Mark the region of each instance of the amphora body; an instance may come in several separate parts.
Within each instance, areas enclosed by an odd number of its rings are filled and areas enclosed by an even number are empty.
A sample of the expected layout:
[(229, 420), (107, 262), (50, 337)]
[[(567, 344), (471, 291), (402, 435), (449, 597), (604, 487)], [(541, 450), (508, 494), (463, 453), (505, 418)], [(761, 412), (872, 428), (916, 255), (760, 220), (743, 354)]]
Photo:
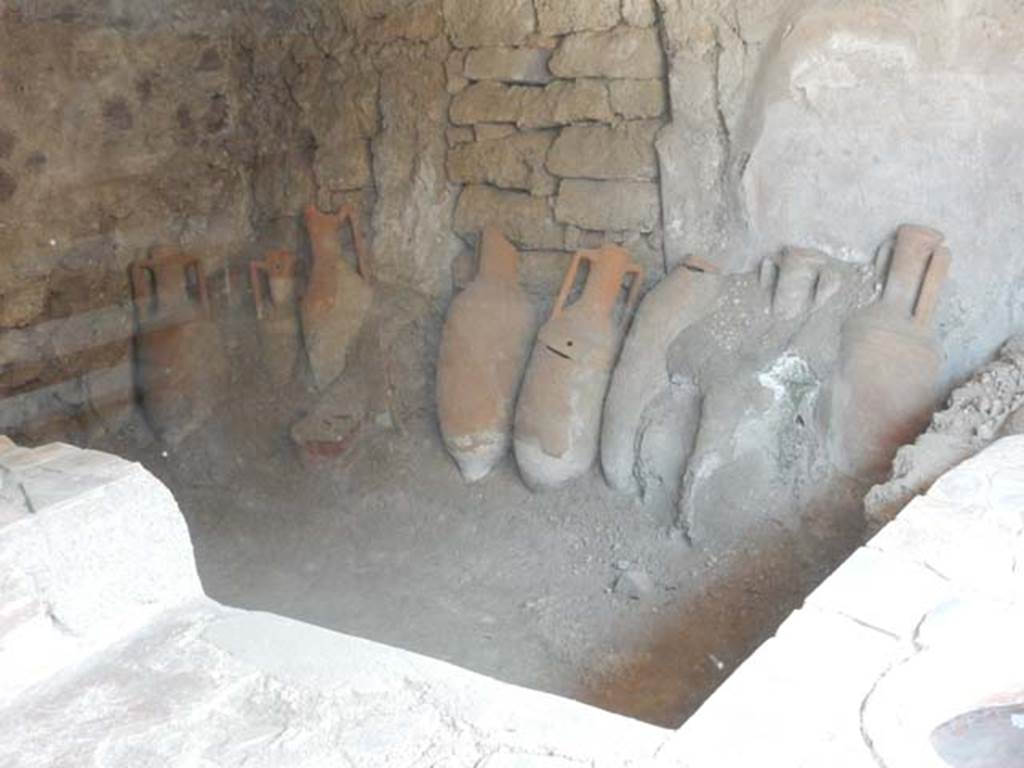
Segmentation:
[(219, 347), (219, 336), (212, 318), (204, 268), (199, 260), (172, 247), (158, 247), (153, 250), (150, 257), (131, 266), (131, 278), (138, 331), (136, 338), (137, 382), (147, 420), (162, 440), (173, 445), (206, 420), (225, 393), (226, 366)]
[[(599, 250), (577, 252), (570, 266), (550, 318), (540, 331), (529, 362), (516, 411), (514, 431), (515, 454), (523, 479), (532, 489), (557, 488), (586, 472), (597, 456), (603, 405), (609, 381), (629, 319), (637, 302), (643, 279), (643, 269), (634, 263), (627, 251), (616, 246), (606, 246)], [(589, 266), (589, 272), (579, 300), (568, 304), (580, 267), (585, 261)], [(619, 298), (629, 280), (631, 284), (624, 305)]]
[(487, 228), (481, 238), (477, 278), (452, 302), (443, 331), (437, 372), (437, 398), (439, 422), (445, 445), (469, 483), (486, 476), (502, 458), (510, 447), (515, 400), (526, 363), (535, 326), (534, 313), (529, 300), (518, 284), (518, 252), (496, 229)]
[[(312, 205), (307, 208), (305, 217), (312, 253), (312, 265), (306, 290), (301, 302), (302, 331), (314, 382), (322, 390), (343, 372), (351, 345), (363, 326), (373, 295), (370, 279), (368, 258), (354, 209), (347, 205), (334, 214), (324, 214)], [(346, 222), (350, 224), (356, 259), (355, 269), (344, 260), (341, 241), (341, 229)]]
[(259, 324), (261, 344), (265, 363), (271, 382), (279, 388), (290, 382), (295, 371), (300, 349), (301, 341), (297, 302), (297, 284), (295, 255), (288, 251), (275, 251), (266, 255), (264, 259), (250, 262), (250, 276)]
[(940, 396), (939, 387), (943, 357), (931, 326), (937, 301), (951, 263), (951, 255), (944, 245), (942, 233), (924, 227), (905, 225), (899, 229), (891, 255), (885, 287), (879, 301), (851, 317), (843, 327), (839, 363), (828, 401), (829, 439), (833, 464), (847, 476), (877, 480), (888, 470), (898, 447), (912, 442), (926, 426)]

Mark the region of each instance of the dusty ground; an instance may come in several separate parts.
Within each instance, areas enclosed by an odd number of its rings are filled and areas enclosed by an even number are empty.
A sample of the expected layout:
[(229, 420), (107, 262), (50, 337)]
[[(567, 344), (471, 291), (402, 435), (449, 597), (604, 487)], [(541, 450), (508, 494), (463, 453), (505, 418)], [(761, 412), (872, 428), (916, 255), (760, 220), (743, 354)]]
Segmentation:
[[(270, 611), (436, 657), (509, 682), (560, 694), (661, 725), (678, 726), (860, 541), (861, 514), (847, 515), (843, 503), (800, 526), (774, 519), (737, 541), (691, 546), (672, 526), (676, 509), (640, 505), (609, 490), (597, 470), (564, 490), (534, 495), (519, 480), (511, 457), (481, 483), (467, 487), (443, 448), (431, 408), (414, 395), (394, 429), (369, 434), (345, 457), (316, 467), (305, 466), (288, 436), (290, 426), (316, 404), (318, 396), (297, 380), (284, 398), (263, 374), (249, 310), (242, 306), (222, 319), (232, 373), (232, 396), (212, 421), (173, 450), (157, 444), (141, 418), (96, 446), (140, 461), (172, 489), (188, 521), (204, 586), (210, 596), (229, 605)], [(422, 338), (403, 324), (407, 347), (436, 349), (433, 324), (426, 320)], [(615, 587), (623, 574), (640, 574), (636, 588)], [(392, 348), (407, 370), (418, 361)]]
[[(347, 459), (317, 468), (304, 468), (287, 439), (287, 427), (307, 403), (284, 406), (257, 382), (249, 393), (235, 398), (206, 429), (169, 453), (153, 442), (141, 422), (104, 446), (140, 460), (172, 488), (189, 522), (204, 587), (213, 598), (240, 607), (263, 609), (434, 656), (507, 681), (558, 693), (660, 724), (678, 725), (774, 628), (855, 541), (835, 541), (812, 549), (780, 530), (761, 536), (758, 544), (716, 553), (697, 551), (671, 532), (672, 511), (648, 509), (616, 497), (595, 474), (563, 491), (535, 496), (518, 481), (511, 459), (480, 485), (466, 487), (442, 448), (434, 424), (426, 415), (361, 442)], [(623, 570), (647, 573), (651, 587), (637, 599), (613, 588)]]

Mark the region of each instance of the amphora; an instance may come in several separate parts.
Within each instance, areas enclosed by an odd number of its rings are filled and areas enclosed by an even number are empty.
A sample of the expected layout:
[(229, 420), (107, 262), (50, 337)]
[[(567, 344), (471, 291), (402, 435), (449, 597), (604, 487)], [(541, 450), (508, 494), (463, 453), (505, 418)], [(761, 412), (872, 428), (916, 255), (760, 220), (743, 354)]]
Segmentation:
[(612, 377), (605, 403), (600, 447), (603, 472), (610, 486), (621, 492), (645, 494), (650, 474), (658, 474), (659, 467), (650, 466), (644, 454), (675, 455), (682, 433), (678, 416), (689, 411), (688, 393), (673, 385), (668, 370), (669, 348), (682, 333), (699, 322), (714, 309), (724, 281), (715, 266), (697, 257), (692, 257), (662, 280), (645, 296), (637, 311)]
[[(550, 318), (540, 331), (527, 369), (515, 415), (514, 436), (515, 455), (524, 481), (533, 489), (558, 487), (585, 473), (597, 457), (603, 404), (610, 377), (630, 318), (638, 300), (643, 280), (643, 271), (622, 247), (607, 246), (597, 250), (576, 253), (567, 273)], [(582, 264), (590, 266), (579, 300), (568, 304)], [(623, 303), (622, 295), (628, 283), (628, 292)]]
[(932, 326), (937, 301), (952, 260), (941, 233), (925, 227), (906, 225), (899, 228), (890, 256), (885, 287), (878, 301), (851, 317), (843, 327), (838, 367), (827, 403), (830, 451), (833, 464), (846, 475), (867, 480), (880, 478), (889, 469), (897, 448), (914, 440), (927, 425), (939, 398), (940, 372), (943, 360)]
[(152, 428), (164, 442), (174, 445), (211, 415), (217, 403), (225, 394), (226, 366), (219, 347), (219, 336), (212, 318), (204, 268), (200, 260), (173, 247), (161, 246), (153, 249), (149, 257), (134, 264), (130, 271), (137, 325), (136, 346), (136, 379), (145, 413)]
[[(321, 390), (336, 379), (344, 369), (350, 347), (363, 326), (373, 295), (368, 257), (355, 211), (351, 206), (344, 206), (335, 214), (324, 214), (311, 204), (306, 210), (305, 219), (311, 246), (312, 264), (308, 283), (300, 304), (303, 337), (315, 385)], [(340, 231), (346, 222), (350, 226), (356, 257), (355, 267), (351, 266), (344, 260)]]
[(296, 297), (297, 293), (296, 262), (294, 254), (288, 251), (272, 251), (261, 260), (250, 262), (250, 277), (259, 325), (264, 361), (272, 383), (279, 388), (290, 382), (295, 371), (301, 344), (301, 335)]
[(483, 233), (480, 244), (478, 273), (474, 281), (453, 300), (443, 331), (437, 372), (437, 399), (440, 428), (447, 449), (458, 465), (465, 480), (473, 482), (485, 477), (503, 457), (510, 447), (515, 400), (526, 364), (535, 327), (535, 317), (530, 301), (518, 284), (518, 252), (497, 229), (488, 227)]

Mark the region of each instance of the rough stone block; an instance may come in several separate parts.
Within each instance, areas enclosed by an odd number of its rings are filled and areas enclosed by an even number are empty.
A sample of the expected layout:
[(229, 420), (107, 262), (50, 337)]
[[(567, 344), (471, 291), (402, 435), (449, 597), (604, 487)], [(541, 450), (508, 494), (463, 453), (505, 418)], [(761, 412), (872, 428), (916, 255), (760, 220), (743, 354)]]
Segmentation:
[(621, 26), (607, 32), (584, 32), (567, 36), (550, 61), (549, 68), (554, 75), (567, 78), (594, 77), (640, 79), (659, 78), (663, 73), (663, 56), (657, 32), (654, 28), (643, 29)]
[(623, 19), (627, 24), (638, 27), (649, 27), (655, 24), (656, 20), (656, 14), (654, 4), (654, 0), (622, 0), (622, 13)]
[(551, 50), (542, 48), (491, 47), (471, 50), (466, 58), (463, 75), (470, 80), (491, 80), (535, 84), (546, 84), (553, 79), (547, 65), (552, 54)]
[(554, 82), (542, 89), (536, 88), (524, 89), (520, 117), (518, 122), (521, 127), (529, 128), (550, 127), (588, 121), (611, 122), (614, 117), (610, 105), (607, 86), (603, 81), (582, 79), (569, 82)]
[(612, 109), (619, 115), (628, 119), (636, 119), (660, 117), (666, 112), (666, 94), (664, 82), (659, 79), (649, 79), (647, 80), (614, 80), (609, 83), (609, 92)]
[(465, 48), (495, 45), (518, 45), (535, 31), (535, 16), (531, 0), (444, 0), (443, 10), (450, 38), (456, 47)]
[(34, 451), (8, 450), (0, 461), (0, 547), (0, 676), (4, 681), (0, 702), (99, 648), (139, 628), (158, 613), (202, 597), (187, 529), (171, 493), (142, 467), (102, 453), (56, 444)]
[(565, 180), (560, 185), (556, 206), (556, 218), (559, 222), (573, 224), (584, 229), (599, 230), (630, 230), (649, 232), (656, 228), (659, 220), (660, 200), (657, 185), (649, 182), (617, 181)]
[(554, 179), (545, 171), (545, 159), (554, 136), (552, 131), (535, 131), (514, 134), (503, 138), (460, 145), (449, 151), (447, 165), (449, 180), (464, 184), (481, 184), (488, 183), (502, 188), (524, 190), (536, 195), (551, 195), (555, 187)]
[(515, 124), (501, 123), (496, 123), (492, 124), (479, 124), (475, 126), (475, 132), (476, 140), (481, 141), (487, 141), (506, 137), (515, 134), (517, 131)]
[(432, 40), (444, 34), (444, 21), (439, 2), (422, 2), (420, 3), (406, 3), (393, 9), (384, 17), (374, 20), (364, 32), (364, 40), (374, 43), (390, 43), (399, 41), (422, 42)]
[(516, 123), (519, 119), (526, 89), (491, 81), (485, 81), (471, 85), (453, 98), (449, 112), (450, 121), (457, 125), (472, 125), (478, 123)]
[(449, 148), (474, 141), (476, 137), (473, 128), (469, 127), (453, 126), (446, 129), (446, 140)]
[(547, 35), (560, 35), (573, 32), (592, 30), (606, 30), (618, 25), (620, 18), (620, 0), (535, 0), (538, 23), (541, 33)]
[(654, 141), (661, 124), (656, 121), (630, 121), (613, 126), (597, 125), (571, 126), (563, 129), (552, 147), (547, 159), (548, 170), (555, 175), (568, 178), (613, 179), (653, 179), (657, 177), (658, 167)]
[(523, 128), (537, 128), (552, 127), (587, 121), (610, 122), (614, 119), (605, 82), (599, 80), (584, 79), (575, 81), (555, 81), (544, 87), (513, 85), (492, 81), (482, 81), (471, 85), (453, 98), (450, 110), (450, 120), (456, 125), (471, 125), (481, 123), (514, 123)]
[(456, 49), (451, 52), (445, 62), (446, 84), (446, 88), (449, 93), (453, 95), (459, 93), (465, 89), (469, 83), (463, 74), (465, 67), (465, 63), (467, 52), (463, 50)]
[(525, 193), (505, 191), (486, 186), (472, 185), (464, 188), (459, 199), (455, 215), (455, 231), (465, 235), (477, 235), (486, 225), (493, 225), (503, 232), (508, 238), (522, 248), (543, 250), (560, 248), (564, 237), (563, 228), (553, 220), (547, 199), (535, 197)]

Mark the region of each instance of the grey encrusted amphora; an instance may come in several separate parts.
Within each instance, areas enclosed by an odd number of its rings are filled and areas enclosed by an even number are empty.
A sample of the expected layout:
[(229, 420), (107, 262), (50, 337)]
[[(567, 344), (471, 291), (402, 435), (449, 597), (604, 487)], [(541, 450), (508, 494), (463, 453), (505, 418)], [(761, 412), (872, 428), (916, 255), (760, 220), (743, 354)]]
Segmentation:
[(678, 420), (687, 418), (687, 412), (693, 410), (691, 393), (671, 384), (666, 360), (671, 343), (685, 330), (701, 320), (713, 309), (721, 289), (722, 278), (715, 267), (702, 259), (692, 258), (671, 272), (650, 291), (641, 303), (624, 344), (619, 362), (614, 371), (604, 409), (601, 442), (601, 460), (605, 477), (611, 487), (623, 493), (645, 493), (648, 476), (657, 477), (660, 472), (643, 464), (664, 462), (668, 454), (679, 453), (673, 446), (679, 442)]

